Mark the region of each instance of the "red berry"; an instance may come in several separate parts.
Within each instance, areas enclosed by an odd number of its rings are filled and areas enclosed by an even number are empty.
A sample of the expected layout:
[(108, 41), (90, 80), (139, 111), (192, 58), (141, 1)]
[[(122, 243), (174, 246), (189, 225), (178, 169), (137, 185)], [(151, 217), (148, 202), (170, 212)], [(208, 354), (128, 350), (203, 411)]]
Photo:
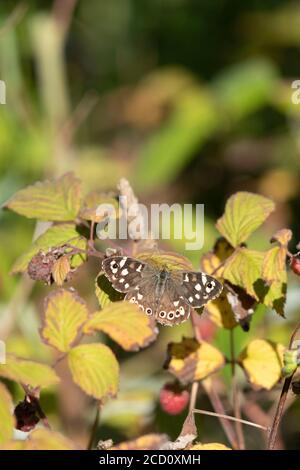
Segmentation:
[(208, 342), (212, 340), (216, 332), (217, 327), (216, 326), (210, 319), (206, 317), (207, 318), (202, 318), (198, 328), (199, 328), (200, 332), (200, 334), (203, 340)]
[(293, 256), (290, 262), (291, 269), (292, 269), (295, 274), (299, 276), (300, 274), (300, 258), (297, 256)]
[(186, 407), (189, 401), (190, 395), (188, 391), (182, 388), (179, 384), (175, 383), (170, 383), (165, 385), (160, 392), (160, 398), (159, 396), (161, 408), (167, 413), (171, 415), (176, 415), (181, 413)]

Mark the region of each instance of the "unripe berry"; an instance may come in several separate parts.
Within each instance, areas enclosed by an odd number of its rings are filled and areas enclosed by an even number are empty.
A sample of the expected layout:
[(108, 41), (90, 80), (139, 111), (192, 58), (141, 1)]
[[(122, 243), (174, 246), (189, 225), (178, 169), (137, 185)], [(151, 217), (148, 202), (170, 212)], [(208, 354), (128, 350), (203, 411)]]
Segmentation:
[(167, 413), (171, 415), (176, 415), (181, 413), (186, 407), (189, 401), (190, 396), (189, 392), (176, 383), (169, 383), (164, 386), (160, 392), (160, 398), (159, 396), (161, 408)]

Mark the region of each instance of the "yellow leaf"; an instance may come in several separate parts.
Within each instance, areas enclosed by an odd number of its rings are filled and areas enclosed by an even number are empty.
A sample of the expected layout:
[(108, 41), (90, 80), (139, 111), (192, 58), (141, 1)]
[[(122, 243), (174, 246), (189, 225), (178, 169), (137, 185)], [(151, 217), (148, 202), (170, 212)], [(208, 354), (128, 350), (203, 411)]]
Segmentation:
[(75, 444), (60, 434), (56, 432), (51, 431), (47, 429), (41, 429), (43, 428), (32, 431), (28, 437), (27, 441), (25, 441), (26, 445), (26, 450), (75, 450), (76, 448)]
[(49, 295), (45, 300), (45, 309), (43, 322), (43, 326), (41, 330), (41, 336), (46, 343), (61, 352), (65, 352), (69, 351), (72, 345), (78, 336), (80, 329), (88, 317), (88, 310), (84, 301), (74, 293), (63, 289), (58, 289)]
[(83, 204), (81, 209), (79, 215), (82, 219), (92, 221), (98, 223), (105, 218), (105, 214), (97, 212), (97, 210), (100, 205), (104, 205), (110, 208), (110, 207), (114, 208), (114, 214), (109, 211), (107, 215), (111, 218), (115, 215), (116, 217), (120, 217), (121, 211), (117, 198), (107, 196), (101, 192), (93, 191), (86, 196), (83, 202)]
[(52, 276), (55, 282), (58, 286), (62, 286), (67, 277), (69, 273), (71, 268), (68, 257), (66, 256), (61, 256), (54, 264), (52, 270)]
[(271, 283), (276, 281), (282, 283), (287, 283), (286, 259), (287, 249), (281, 246), (275, 246), (266, 252), (263, 262), (262, 275), (263, 278), (266, 282)]
[(15, 421), (13, 415), (13, 405), (11, 397), (4, 385), (0, 383), (0, 424), (1, 422), (0, 429), (0, 445), (12, 438), (13, 434), (13, 430), (15, 426)]
[(131, 351), (136, 351), (149, 345), (156, 337), (158, 332), (153, 323), (150, 317), (141, 312), (137, 305), (124, 301), (111, 303), (101, 311), (93, 314), (84, 326), (83, 331), (86, 334), (90, 334), (96, 331), (102, 331), (107, 334), (115, 341), (126, 350)]
[(54, 370), (47, 365), (16, 357), (11, 354), (6, 354), (6, 364), (0, 364), (0, 376), (34, 388), (40, 387), (40, 388), (49, 386), (58, 383), (59, 379)]
[(26, 441), (16, 440), (8, 440), (10, 441), (6, 441), (4, 444), (0, 445), (0, 451), (5, 450), (26, 450)]
[(209, 318), (218, 326), (222, 328), (231, 329), (236, 327), (238, 323), (236, 321), (231, 307), (229, 303), (227, 297), (225, 289), (217, 299), (210, 302), (205, 306), (205, 310), (208, 314)]
[(258, 290), (262, 272), (262, 268), (264, 257), (264, 253), (242, 247), (236, 249), (232, 256), (229, 257), (224, 266), (223, 277), (234, 285), (244, 288), (249, 295), (257, 300), (260, 300)]
[(151, 252), (142, 252), (137, 254), (137, 258), (159, 267), (165, 267), (168, 271), (177, 270), (193, 270), (193, 266), (189, 260), (183, 256), (179, 254), (170, 252), (159, 252), (155, 253)]
[(70, 221), (75, 219), (79, 211), (81, 200), (81, 194), (80, 181), (71, 173), (67, 173), (58, 179), (50, 181), (39, 182), (35, 184), (17, 192), (6, 204), (5, 207), (29, 218), (35, 218), (40, 220), (53, 221)]
[(186, 449), (187, 450), (228, 450), (233, 450), (223, 444), (219, 443), (212, 443), (202, 444), (198, 443)]
[(167, 360), (165, 366), (168, 370), (184, 384), (197, 380), (201, 380), (223, 367), (225, 363), (225, 358), (218, 349), (205, 342), (198, 343), (194, 338), (185, 338), (179, 343), (170, 343), (168, 346)]
[(289, 229), (280, 229), (282, 230), (278, 230), (272, 237), (271, 242), (277, 241), (280, 245), (287, 247), (288, 244), (292, 237), (292, 231)]
[(68, 362), (74, 382), (86, 393), (99, 400), (103, 400), (106, 396), (115, 396), (117, 392), (119, 379), (119, 365), (112, 351), (106, 346), (102, 344), (83, 344), (71, 349), (68, 355)]
[(251, 384), (257, 388), (263, 388), (269, 390), (280, 380), (283, 361), (284, 346), (280, 344), (265, 340), (257, 339), (250, 342), (248, 346), (242, 351), (239, 357), (239, 361), (242, 365), (246, 373)]
[[(86, 245), (86, 240), (82, 237), (79, 234), (76, 230), (75, 224), (69, 224), (65, 224), (55, 225), (51, 227), (39, 237), (36, 240), (33, 244), (14, 264), (10, 273), (14, 274), (26, 271), (30, 260), (41, 250), (47, 252), (50, 248), (59, 247), (67, 243), (69, 243), (78, 248), (85, 249)], [(85, 259), (85, 254), (77, 254), (72, 257), (72, 267), (79, 266)]]
[(137, 439), (119, 443), (108, 449), (109, 450), (156, 450), (168, 441), (168, 437), (164, 434), (157, 434), (151, 433), (153, 434), (147, 434), (137, 438)]
[(247, 192), (238, 192), (230, 197), (226, 203), (225, 212), (221, 218), (217, 222), (216, 226), (219, 231), (228, 241), (233, 247), (236, 247), (247, 240), (250, 235), (263, 223), (275, 208), (273, 201), (262, 196)]
[(228, 243), (226, 239), (220, 236), (217, 240), (214, 246), (213, 250), (206, 253), (201, 257), (200, 264), (201, 269), (206, 273), (213, 275), (217, 277), (222, 277), (223, 269), (223, 262), (232, 254), (234, 250), (232, 246)]

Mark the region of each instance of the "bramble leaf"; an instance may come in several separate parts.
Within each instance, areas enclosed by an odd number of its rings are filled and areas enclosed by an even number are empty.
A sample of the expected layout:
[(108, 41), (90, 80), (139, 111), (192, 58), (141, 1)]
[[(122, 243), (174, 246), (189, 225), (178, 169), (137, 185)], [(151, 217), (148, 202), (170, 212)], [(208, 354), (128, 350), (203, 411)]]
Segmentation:
[(75, 444), (65, 437), (59, 433), (51, 431), (48, 429), (42, 429), (36, 429), (32, 431), (25, 442), (25, 450), (75, 450), (76, 448)]
[(223, 266), (223, 262), (232, 255), (234, 250), (232, 246), (228, 243), (226, 239), (220, 236), (217, 240), (212, 250), (202, 255), (200, 262), (200, 267), (203, 272), (213, 275), (217, 277), (222, 277), (224, 267)]
[(19, 358), (11, 354), (6, 354), (6, 364), (0, 364), (0, 376), (34, 388), (41, 388), (50, 386), (59, 382), (59, 379), (54, 370), (47, 365), (32, 361)]
[(61, 352), (68, 352), (76, 339), (82, 326), (88, 317), (88, 310), (84, 301), (74, 293), (63, 289), (58, 289), (46, 297), (45, 302), (43, 325), (41, 332), (42, 339), (49, 345)]
[(233, 450), (223, 444), (219, 443), (208, 443), (204, 444), (198, 443), (199, 444), (192, 445), (192, 446), (187, 448), (186, 450), (228, 450)]
[(275, 208), (273, 201), (262, 196), (247, 192), (238, 192), (230, 197), (226, 203), (225, 212), (221, 218), (217, 222), (216, 226), (219, 231), (228, 241), (233, 247), (236, 247), (247, 240), (250, 235), (263, 223)]
[(136, 351), (147, 346), (155, 340), (158, 332), (150, 318), (146, 315), (135, 305), (125, 301), (111, 303), (101, 311), (93, 314), (84, 326), (83, 331), (86, 334), (90, 334), (96, 331), (102, 331), (107, 334), (124, 349), (130, 351)]
[(74, 382), (87, 394), (101, 401), (108, 396), (115, 396), (117, 392), (119, 379), (119, 365), (112, 351), (106, 346), (102, 344), (84, 344), (72, 348), (68, 354), (68, 363)]
[(205, 342), (198, 343), (194, 338), (184, 338), (180, 343), (171, 343), (168, 345), (167, 360), (165, 366), (168, 370), (171, 373), (184, 384), (192, 382), (196, 380), (201, 380), (223, 367), (225, 363), (225, 359), (222, 353), (216, 348)]
[(75, 219), (79, 211), (81, 200), (81, 182), (71, 173), (67, 173), (58, 179), (50, 181), (38, 182), (19, 191), (5, 204), (5, 207), (21, 215), (31, 218), (35, 218), (40, 220), (53, 221), (70, 221)]
[[(51, 248), (61, 246), (69, 242), (72, 246), (85, 250), (87, 242), (85, 238), (81, 237), (77, 231), (75, 225), (70, 223), (70, 224), (53, 225), (39, 237), (35, 241), (28, 251), (23, 254), (14, 264), (11, 271), (12, 274), (25, 272), (31, 259), (41, 250), (46, 252)], [(71, 267), (78, 267), (85, 259), (85, 254), (77, 254), (71, 257)]]
[(120, 211), (119, 204), (116, 198), (107, 196), (101, 192), (97, 191), (93, 191), (87, 195), (84, 199), (79, 215), (82, 219), (92, 221), (99, 223), (106, 216), (103, 214), (98, 212), (97, 210), (100, 205), (106, 205), (110, 207), (114, 208), (115, 214), (109, 212), (110, 219), (114, 214), (117, 219), (120, 215)]
[(164, 267), (168, 270), (172, 271), (173, 270), (193, 270), (193, 266), (191, 262), (185, 257), (177, 253), (169, 252), (161, 252), (157, 253), (149, 252), (142, 252), (135, 255), (138, 259), (146, 261), (146, 262), (160, 267)]
[(262, 275), (264, 280), (269, 283), (276, 281), (280, 283), (287, 283), (286, 259), (288, 248), (288, 243), (291, 239), (293, 233), (288, 229), (282, 229), (275, 233), (271, 240), (273, 242), (277, 242), (277, 246), (275, 246), (266, 252), (264, 260)]
[(271, 341), (257, 339), (250, 342), (246, 348), (241, 353), (238, 359), (244, 369), (251, 384), (257, 388), (263, 388), (269, 390), (280, 380), (283, 361), (284, 346), (278, 343), (275, 343)]
[(232, 284), (244, 288), (248, 294), (258, 300), (259, 300), (259, 291), (263, 261), (264, 257), (264, 253), (242, 247), (238, 247), (226, 262), (223, 272), (223, 277)]
[(228, 329), (232, 329), (236, 327), (238, 323), (236, 321), (231, 307), (228, 301), (227, 296), (224, 289), (218, 298), (210, 302), (205, 306), (205, 310), (208, 314), (209, 317), (217, 326)]
[(168, 441), (168, 437), (164, 434), (157, 434), (151, 433), (153, 434), (148, 434), (144, 435), (132, 440), (119, 443), (108, 449), (109, 450), (156, 450)]
[(15, 426), (15, 420), (12, 414), (13, 404), (11, 397), (4, 385), (0, 383), (0, 424), (1, 422), (0, 431), (0, 444), (5, 442), (12, 438), (13, 434), (13, 430)]

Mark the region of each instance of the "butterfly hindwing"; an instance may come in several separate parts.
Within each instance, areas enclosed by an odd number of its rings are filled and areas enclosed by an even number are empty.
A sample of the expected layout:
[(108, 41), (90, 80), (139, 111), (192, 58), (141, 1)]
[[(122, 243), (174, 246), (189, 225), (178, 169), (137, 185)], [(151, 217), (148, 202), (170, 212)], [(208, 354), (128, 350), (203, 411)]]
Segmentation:
[(137, 285), (140, 281), (142, 277), (142, 272), (145, 267), (145, 263), (137, 259), (125, 256), (110, 256), (112, 257), (105, 258), (102, 263), (102, 268), (104, 273), (111, 283), (115, 290), (122, 292), (127, 292)]
[(155, 314), (155, 317), (158, 322), (164, 325), (172, 326), (181, 323), (185, 321), (189, 318), (191, 309), (189, 304), (185, 300), (182, 287), (180, 284), (171, 278), (169, 278), (166, 283), (165, 289), (161, 296), (158, 307)]
[(223, 288), (222, 284), (218, 280), (211, 276), (201, 272), (182, 272), (182, 283), (184, 290), (184, 295), (186, 300), (193, 308), (197, 308), (201, 307), (205, 304), (219, 296)]

